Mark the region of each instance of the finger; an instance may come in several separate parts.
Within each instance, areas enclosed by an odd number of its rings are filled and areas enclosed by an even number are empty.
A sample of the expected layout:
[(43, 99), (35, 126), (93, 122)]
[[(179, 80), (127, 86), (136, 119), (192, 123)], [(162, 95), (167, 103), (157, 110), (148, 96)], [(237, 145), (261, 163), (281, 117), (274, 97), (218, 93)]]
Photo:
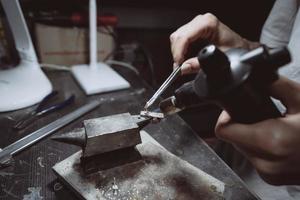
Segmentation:
[(175, 63), (179, 64), (179, 63), (183, 62), (185, 54), (186, 54), (189, 44), (193, 42), (198, 39), (205, 39), (210, 41), (216, 33), (217, 26), (218, 22), (218, 19), (213, 15), (209, 13), (203, 15), (199, 15), (192, 20), (192, 21), (181, 27), (170, 36), (171, 45), (171, 49), (173, 57)]
[(179, 65), (178, 64), (174, 62), (173, 65), (173, 70), (177, 69)]
[(247, 125), (236, 123), (231, 123), (229, 115), (223, 112), (219, 118), (215, 130), (216, 135), (221, 139), (238, 146), (241, 148), (248, 150), (248, 152), (252, 151), (252, 153), (265, 155), (269, 157), (275, 155), (280, 154), (284, 154), (284, 151), (281, 151), (279, 141), (282, 141), (281, 135), (277, 133), (283, 132), (284, 128), (284, 124), (281, 119), (272, 119), (263, 121), (255, 124)]
[(179, 34), (181, 34), (176, 32), (170, 36), (174, 38), (175, 39), (171, 39), (171, 46), (171, 50), (174, 62), (174, 63), (178, 65), (183, 62), (185, 54), (186, 54), (189, 43), (188, 39), (184, 36), (180, 36)]
[(287, 113), (290, 114), (300, 112), (300, 84), (296, 82), (282, 76), (280, 76), (279, 79), (272, 84), (270, 90), (271, 95), (276, 98), (280, 100), (287, 108)]
[(198, 59), (195, 57), (193, 58), (191, 58), (187, 60), (182, 64), (181, 69), (181, 73), (182, 75), (196, 73), (200, 70), (200, 67)]
[(230, 122), (231, 118), (229, 114), (224, 110), (223, 110), (220, 115), (217, 121), (217, 123), (216, 128), (220, 128), (224, 126)]

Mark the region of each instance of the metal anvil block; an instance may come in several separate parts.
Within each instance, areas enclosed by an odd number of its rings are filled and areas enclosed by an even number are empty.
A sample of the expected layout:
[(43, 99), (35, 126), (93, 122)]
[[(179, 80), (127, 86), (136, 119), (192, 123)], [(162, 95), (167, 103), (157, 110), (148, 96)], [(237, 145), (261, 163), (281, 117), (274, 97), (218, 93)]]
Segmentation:
[(62, 135), (53, 137), (51, 138), (57, 141), (72, 144), (77, 145), (82, 147), (83, 153), (82, 158), (89, 157), (130, 147), (133, 147), (141, 142), (139, 131), (142, 127), (148, 124), (152, 119), (148, 117), (143, 117), (139, 115), (132, 115), (128, 113), (121, 113), (123, 114), (118, 114), (104, 117), (86, 120), (83, 123), (84, 127)]
[(84, 121), (84, 126), (86, 134), (86, 145), (83, 151), (83, 156), (87, 157), (108, 152), (129, 147), (134, 146), (142, 142), (139, 133), (139, 126), (133, 121), (132, 116), (128, 113), (119, 114), (110, 116), (93, 119), (87, 120)]

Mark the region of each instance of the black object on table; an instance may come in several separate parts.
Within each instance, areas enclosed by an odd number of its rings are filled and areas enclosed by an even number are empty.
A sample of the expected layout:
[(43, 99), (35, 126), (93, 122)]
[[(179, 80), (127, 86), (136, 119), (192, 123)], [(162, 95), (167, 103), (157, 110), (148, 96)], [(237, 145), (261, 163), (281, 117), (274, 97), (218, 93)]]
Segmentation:
[(43, 116), (51, 112), (53, 112), (63, 108), (69, 105), (74, 102), (76, 96), (72, 95), (65, 100), (62, 101), (54, 104), (48, 105), (51, 99), (58, 95), (58, 92), (54, 90), (55, 91), (53, 91), (45, 97), (42, 100), (38, 105), (36, 109), (35, 109), (27, 115), (25, 115), (22, 119), (18, 120), (14, 126), (14, 128), (19, 130), (24, 128), (29, 125), (35, 120), (38, 118)]
[[(58, 135), (81, 126), (81, 122), (85, 119), (100, 117), (120, 113), (129, 112), (132, 114), (138, 114), (153, 91), (142, 82), (136, 75), (125, 69), (118, 68), (120, 73), (129, 81), (132, 87), (130, 89), (86, 97), (74, 80), (68, 72), (48, 72), (47, 74), (56, 89), (65, 96), (76, 95), (76, 102), (64, 109), (51, 113), (39, 120), (31, 126), (20, 131), (12, 130), (14, 120), (31, 111), (33, 107), (13, 112), (0, 114), (0, 126), (1, 130), (0, 135), (0, 147), (2, 148), (32, 132), (59, 118), (87, 102), (94, 99), (101, 100), (102, 104), (99, 108), (78, 119), (54, 134)], [(0, 171), (0, 199), (21, 199), (26, 195), (35, 195), (43, 197), (43, 199), (76, 199), (73, 193), (64, 187), (57, 179), (51, 169), (53, 165), (69, 156), (79, 150), (79, 147), (61, 144), (51, 141), (50, 138), (46, 138), (28, 149), (15, 156), (15, 163), (10, 167)], [(213, 151), (208, 145), (193, 132), (179, 116), (174, 115), (160, 122), (159, 126), (156, 124), (147, 126), (145, 129), (150, 135), (169, 151), (209, 174), (226, 183), (225, 196), (226, 199), (234, 200), (257, 199), (245, 186), (243, 183), (232, 171)]]

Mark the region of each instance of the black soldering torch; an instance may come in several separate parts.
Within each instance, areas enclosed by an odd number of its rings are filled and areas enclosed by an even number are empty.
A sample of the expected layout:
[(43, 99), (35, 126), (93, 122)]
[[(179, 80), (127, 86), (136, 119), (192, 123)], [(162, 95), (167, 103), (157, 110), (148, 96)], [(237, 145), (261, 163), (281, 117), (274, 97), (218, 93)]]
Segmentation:
[(266, 119), (279, 117), (282, 115), (271, 99), (268, 93), (268, 88), (272, 83), (278, 79), (277, 71), (279, 67), (289, 63), (291, 59), (289, 52), (287, 48), (275, 49), (267, 49), (264, 45), (251, 51), (243, 49), (231, 49), (224, 53), (213, 45), (209, 45), (200, 51), (198, 55), (198, 59), (201, 69), (194, 80), (185, 84), (175, 91), (174, 96), (167, 98), (160, 103), (160, 108), (163, 113), (169, 114), (173, 112), (177, 112), (188, 107), (201, 104), (207, 104), (214, 103), (226, 110), (234, 121), (242, 123), (254, 123)]

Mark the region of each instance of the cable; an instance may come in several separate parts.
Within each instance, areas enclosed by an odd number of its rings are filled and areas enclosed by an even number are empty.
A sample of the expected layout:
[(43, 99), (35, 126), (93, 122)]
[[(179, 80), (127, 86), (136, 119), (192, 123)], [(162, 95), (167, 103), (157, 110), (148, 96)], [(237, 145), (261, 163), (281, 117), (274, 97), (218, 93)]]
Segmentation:
[(140, 74), (138, 70), (132, 65), (128, 63), (120, 61), (114, 60), (108, 60), (104, 63), (111, 65), (114, 65), (126, 67), (127, 68), (134, 72), (139, 76)]
[[(115, 45), (113, 45), (113, 48), (107, 55), (103, 60), (105, 61), (107, 60), (114, 55), (115, 51), (117, 51), (118, 37), (116, 33), (112, 27), (106, 26), (102, 25), (104, 26), (100, 26), (100, 28), (96, 30), (99, 32), (110, 36), (113, 38)], [(104, 29), (105, 31), (102, 30)]]
[(42, 68), (61, 71), (66, 71), (70, 72), (71, 70), (69, 67), (61, 65), (52, 64), (44, 63), (40, 63), (40, 65)]
[[(141, 51), (144, 56), (145, 56), (147, 64), (148, 64), (150, 71), (151, 77), (151, 81), (152, 87), (156, 88), (158, 84), (157, 83), (156, 77), (155, 74), (154, 66), (151, 54), (150, 53), (144, 46), (139, 44), (137, 47), (131, 48), (125, 48), (117, 49), (117, 48), (112, 51), (103, 59), (104, 61), (105, 62), (116, 55), (120, 53), (131, 52), (136, 53), (139, 51)], [(134, 69), (135, 70), (137, 71), (138, 70), (131, 65)], [(127, 63), (126, 63), (127, 65), (129, 64)], [(119, 60), (118, 62), (120, 62)], [(137, 72), (136, 74), (138, 74)]]
[(155, 74), (155, 70), (151, 54), (148, 50), (147, 48), (146, 48), (142, 45), (140, 45), (141, 50), (143, 51), (146, 57), (148, 64), (149, 65), (152, 79), (152, 85), (155, 89), (158, 86)]
[(107, 60), (108, 60), (114, 56), (115, 56), (122, 53), (130, 52), (134, 52), (136, 50), (134, 49), (118, 49), (120, 50), (115, 50), (110, 52), (103, 60), (105, 62)]
[[(114, 38), (115, 43), (117, 43), (118, 38), (116, 33), (114, 31), (112, 27), (110, 27), (102, 25), (98, 30), (100, 32), (104, 34), (106, 34), (112, 36), (113, 40)], [(103, 29), (105, 30), (102, 30)]]
[(143, 84), (150, 88), (151, 88), (151, 87), (140, 75), (139, 71), (132, 65), (128, 63), (120, 61), (114, 60), (108, 60), (104, 63), (117, 66), (122, 66), (134, 72), (135, 72), (135, 73), (139, 79), (143, 82)]

